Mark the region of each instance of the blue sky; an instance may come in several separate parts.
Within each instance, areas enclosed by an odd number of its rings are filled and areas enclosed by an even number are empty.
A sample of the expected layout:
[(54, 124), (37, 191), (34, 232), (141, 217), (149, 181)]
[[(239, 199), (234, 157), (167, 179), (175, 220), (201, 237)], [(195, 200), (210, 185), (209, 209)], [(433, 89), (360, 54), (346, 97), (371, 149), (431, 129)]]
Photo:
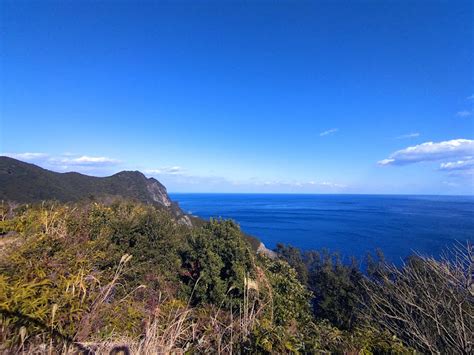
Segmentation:
[(399, 193), (442, 194), (474, 194), (473, 4), (467, 1), (350, 1), (313, 2), (277, 1), (176, 1), (172, 2), (130, 1), (44, 1), (16, 2), (2, 1), (0, 152), (57, 171), (76, 171), (102, 176), (126, 169), (140, 170), (161, 180), (170, 191), (196, 192)]

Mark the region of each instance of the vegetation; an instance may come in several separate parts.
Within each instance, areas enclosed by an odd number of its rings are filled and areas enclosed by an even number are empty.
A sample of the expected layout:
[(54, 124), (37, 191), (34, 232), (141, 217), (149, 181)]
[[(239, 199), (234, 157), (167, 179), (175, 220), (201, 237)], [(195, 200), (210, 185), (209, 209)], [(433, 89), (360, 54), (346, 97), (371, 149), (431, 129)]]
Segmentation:
[(391, 265), (383, 264), (377, 268), (370, 283), (364, 280), (363, 285), (366, 291), (364, 303), (366, 310), (365, 314), (370, 322), (374, 321), (398, 336), (411, 346), (423, 352), (436, 353), (447, 353), (472, 354), (474, 342), (474, 285), (473, 281), (474, 261), (473, 249), (469, 245), (466, 249), (456, 248), (452, 254), (441, 261), (430, 258), (425, 258), (418, 256), (410, 257), (402, 268), (397, 268)]
[[(212, 220), (193, 227), (178, 222), (171, 212), (141, 203), (122, 200), (106, 204), (96, 202), (68, 204), (45, 203), (40, 205), (0, 206), (0, 352), (74, 353), (79, 352), (109, 353), (123, 350), (138, 354), (179, 352), (258, 353), (393, 353), (409, 353), (416, 349), (425, 352), (472, 352), (473, 317), (472, 268), (472, 253), (457, 263), (416, 257), (399, 270), (379, 260), (372, 262), (365, 274), (355, 264), (345, 265), (338, 257), (325, 252), (303, 252), (289, 246), (278, 245), (276, 259), (257, 254), (234, 221)], [(434, 314), (428, 308), (430, 299), (438, 296)], [(393, 317), (404, 317), (412, 325), (408, 329)], [(403, 298), (394, 292), (399, 288), (405, 292)], [(412, 331), (421, 327), (424, 333), (418, 334)], [(427, 343), (419, 337), (429, 338)]]
[(350, 330), (359, 324), (358, 304), (363, 294), (362, 282), (363, 274), (359, 268), (357, 263), (354, 259), (349, 265), (343, 263), (339, 255), (335, 254), (330, 254), (326, 249), (320, 252), (316, 251), (309, 251), (303, 252), (293, 247), (280, 244), (277, 247), (277, 252), (281, 258), (285, 259), (293, 268), (298, 271), (300, 281), (306, 285), (314, 296), (312, 300), (313, 310), (315, 316), (320, 319), (326, 319), (339, 328), (345, 330)]
[(360, 328), (373, 331), (377, 334), (381, 330), (392, 334), (402, 341), (405, 346), (423, 353), (451, 353), (470, 354), (474, 349), (474, 282), (473, 278), (474, 262), (473, 247), (468, 244), (466, 248), (459, 246), (440, 260), (416, 255), (409, 257), (403, 266), (397, 267), (384, 261), (383, 255), (379, 250), (376, 259), (369, 255), (366, 265), (367, 269), (364, 274), (355, 260), (348, 264), (343, 264), (339, 255), (326, 252), (311, 251), (303, 252), (290, 246), (278, 245), (277, 253), (299, 272), (299, 279), (314, 293), (312, 298), (314, 317), (321, 320), (325, 319), (340, 329), (357, 333)]

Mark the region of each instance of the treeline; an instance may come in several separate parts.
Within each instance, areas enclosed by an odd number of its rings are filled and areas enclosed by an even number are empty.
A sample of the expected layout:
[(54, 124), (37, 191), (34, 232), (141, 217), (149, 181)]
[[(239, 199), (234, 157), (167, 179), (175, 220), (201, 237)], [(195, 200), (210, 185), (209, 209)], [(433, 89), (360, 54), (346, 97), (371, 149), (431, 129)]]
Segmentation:
[(362, 273), (356, 262), (349, 266), (327, 252), (303, 252), (289, 246), (278, 245), (276, 258), (258, 255), (235, 223), (227, 220), (213, 220), (191, 228), (181, 224), (166, 211), (130, 201), (117, 201), (108, 205), (97, 203), (59, 205), (52, 203), (30, 206), (1, 206), (0, 219), (0, 352), (71, 353), (113, 353), (121, 350), (131, 353), (309, 353), (374, 353), (451, 352), (472, 353), (473, 315), (472, 248), (460, 250), (453, 262), (413, 257), (401, 268), (392, 267), (379, 258), (372, 261), (366, 273)]

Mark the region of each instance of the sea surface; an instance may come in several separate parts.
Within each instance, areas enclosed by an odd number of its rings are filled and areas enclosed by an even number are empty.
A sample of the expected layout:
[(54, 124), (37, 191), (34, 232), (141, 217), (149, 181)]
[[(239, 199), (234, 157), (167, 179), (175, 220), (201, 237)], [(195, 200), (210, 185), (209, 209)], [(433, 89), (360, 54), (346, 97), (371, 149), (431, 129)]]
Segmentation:
[(451, 247), (456, 243), (474, 242), (474, 196), (418, 196), (396, 195), (318, 195), (274, 194), (208, 194), (176, 193), (170, 194), (172, 199), (178, 202), (184, 211), (203, 218), (220, 217), (233, 219), (240, 224), (242, 230), (257, 237), (268, 247), (273, 249), (277, 243), (289, 244), (304, 249), (319, 249), (323, 248), (339, 252), (347, 261), (350, 255), (361, 259), (378, 248), (382, 250), (387, 260), (397, 264), (415, 251), (423, 255), (439, 257), (445, 249)]

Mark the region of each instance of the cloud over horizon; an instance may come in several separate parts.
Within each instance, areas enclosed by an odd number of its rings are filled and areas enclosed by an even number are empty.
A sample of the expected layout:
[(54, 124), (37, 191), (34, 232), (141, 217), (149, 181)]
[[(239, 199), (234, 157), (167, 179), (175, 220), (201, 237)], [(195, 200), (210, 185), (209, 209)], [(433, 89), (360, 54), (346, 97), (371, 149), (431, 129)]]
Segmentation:
[(196, 175), (188, 173), (180, 167), (179, 170), (161, 168), (159, 169), (145, 169), (144, 172), (148, 177), (155, 177), (171, 189), (178, 187), (178, 189), (187, 188), (189, 192), (197, 191), (202, 192), (221, 192), (225, 191), (244, 192), (311, 192), (315, 193), (334, 192), (340, 192), (345, 190), (348, 186), (344, 184), (327, 181), (311, 181), (289, 180), (262, 180), (257, 178), (238, 180), (229, 179), (225, 177), (212, 175)]
[(462, 170), (469, 169), (474, 167), (474, 159), (469, 159), (471, 160), (461, 160), (453, 162), (441, 163), (440, 168), (440, 170)]
[(473, 155), (474, 157), (474, 140), (466, 139), (453, 139), (453, 140), (438, 142), (428, 142), (406, 148), (392, 153), (389, 157), (378, 162), (378, 165), (384, 166), (395, 165), (404, 165), (417, 163), (443, 160), (452, 165), (445, 165), (445, 169), (450, 166), (455, 166), (460, 161), (470, 160)]

